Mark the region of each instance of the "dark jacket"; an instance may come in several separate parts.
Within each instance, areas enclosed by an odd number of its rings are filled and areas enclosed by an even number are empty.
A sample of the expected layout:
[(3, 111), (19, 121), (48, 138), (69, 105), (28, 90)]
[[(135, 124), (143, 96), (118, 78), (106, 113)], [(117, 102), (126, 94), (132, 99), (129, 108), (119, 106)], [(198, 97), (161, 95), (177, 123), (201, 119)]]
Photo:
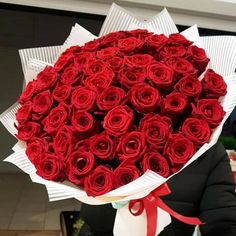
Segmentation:
[[(170, 179), (167, 183), (172, 193), (169, 195), (163, 198), (167, 205), (180, 214), (187, 216), (198, 216), (205, 224), (199, 227), (203, 236), (236, 236), (236, 201), (235, 186), (233, 179), (228, 157), (222, 144), (218, 143), (181, 172)], [(83, 205), (81, 211), (82, 216), (85, 220), (95, 232), (95, 236), (110, 236), (112, 231), (116, 211), (110, 205), (96, 206)], [(160, 236), (192, 236), (194, 230), (193, 226), (187, 225), (177, 220), (172, 218), (172, 223), (161, 232)]]

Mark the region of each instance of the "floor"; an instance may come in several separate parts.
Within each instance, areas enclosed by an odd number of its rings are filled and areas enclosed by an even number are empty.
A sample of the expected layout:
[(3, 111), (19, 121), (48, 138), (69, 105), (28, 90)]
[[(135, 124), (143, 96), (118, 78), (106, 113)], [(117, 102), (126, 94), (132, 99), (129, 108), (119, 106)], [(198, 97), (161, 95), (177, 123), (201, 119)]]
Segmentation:
[[(46, 190), (44, 186), (32, 182), (28, 176), (24, 174), (0, 174), (0, 230), (56, 230), (60, 230), (59, 219), (59, 215), (61, 211), (80, 210), (80, 202), (73, 199), (65, 200), (54, 202), (49, 202)], [(1, 234), (1, 231), (0, 232), (0, 236), (2, 235), (6, 236), (9, 234)], [(22, 235), (18, 233), (12, 235)], [(33, 234), (33, 231), (31, 235), (40, 235), (38, 234)], [(56, 235), (52, 233), (48, 235)]]

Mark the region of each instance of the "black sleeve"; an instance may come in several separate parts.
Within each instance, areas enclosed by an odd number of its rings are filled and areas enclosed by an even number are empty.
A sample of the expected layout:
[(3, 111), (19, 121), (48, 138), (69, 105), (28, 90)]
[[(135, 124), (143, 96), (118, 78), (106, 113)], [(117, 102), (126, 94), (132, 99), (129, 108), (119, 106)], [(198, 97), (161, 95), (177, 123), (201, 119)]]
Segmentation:
[(214, 152), (213, 157), (218, 159), (217, 164), (213, 168), (210, 173), (208, 177), (205, 189), (201, 200), (200, 207), (200, 219), (206, 223), (200, 226), (200, 230), (203, 236), (236, 236), (236, 201), (235, 184), (233, 180), (231, 168), (229, 163), (229, 159), (227, 154), (222, 144), (217, 144)]

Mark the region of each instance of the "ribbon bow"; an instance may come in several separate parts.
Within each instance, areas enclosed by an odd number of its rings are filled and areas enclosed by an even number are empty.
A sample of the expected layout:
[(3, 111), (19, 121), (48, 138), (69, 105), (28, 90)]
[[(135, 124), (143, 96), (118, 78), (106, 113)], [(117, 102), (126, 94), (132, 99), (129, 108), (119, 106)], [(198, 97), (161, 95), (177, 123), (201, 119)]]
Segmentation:
[(202, 223), (199, 218), (195, 217), (186, 217), (176, 212), (166, 205), (160, 198), (160, 196), (164, 196), (170, 194), (171, 192), (167, 184), (165, 183), (160, 186), (151, 192), (150, 194), (143, 198), (135, 200), (131, 200), (129, 203), (129, 211), (130, 211), (132, 215), (137, 216), (142, 214), (145, 208), (147, 219), (147, 236), (155, 236), (157, 225), (157, 211), (158, 207), (169, 213), (170, 215), (183, 222), (187, 224), (193, 225), (197, 225), (202, 224)]

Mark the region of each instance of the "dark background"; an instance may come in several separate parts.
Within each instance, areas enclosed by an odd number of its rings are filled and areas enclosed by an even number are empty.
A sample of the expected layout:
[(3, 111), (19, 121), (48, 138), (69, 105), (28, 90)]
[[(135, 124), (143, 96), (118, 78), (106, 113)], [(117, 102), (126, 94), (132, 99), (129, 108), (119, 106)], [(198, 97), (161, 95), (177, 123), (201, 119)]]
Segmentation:
[[(86, 14), (75, 12), (71, 12), (45, 9), (41, 8), (27, 7), (9, 4), (0, 3), (0, 84), (0, 114), (17, 100), (22, 89), (23, 77), (20, 60), (18, 53), (18, 49), (35, 47), (59, 45), (63, 44), (74, 24), (78, 23), (97, 36), (105, 18), (105, 16)], [(4, 128), (1, 123), (0, 126), (0, 172), (9, 172), (18, 170), (12, 165), (1, 162), (1, 161), (11, 153), (11, 148), (15, 143), (16, 141)], [(227, 32), (205, 29), (200, 29), (200, 34), (203, 35), (236, 35), (236, 32)], [(188, 26), (178, 26), (180, 31), (184, 30)]]

